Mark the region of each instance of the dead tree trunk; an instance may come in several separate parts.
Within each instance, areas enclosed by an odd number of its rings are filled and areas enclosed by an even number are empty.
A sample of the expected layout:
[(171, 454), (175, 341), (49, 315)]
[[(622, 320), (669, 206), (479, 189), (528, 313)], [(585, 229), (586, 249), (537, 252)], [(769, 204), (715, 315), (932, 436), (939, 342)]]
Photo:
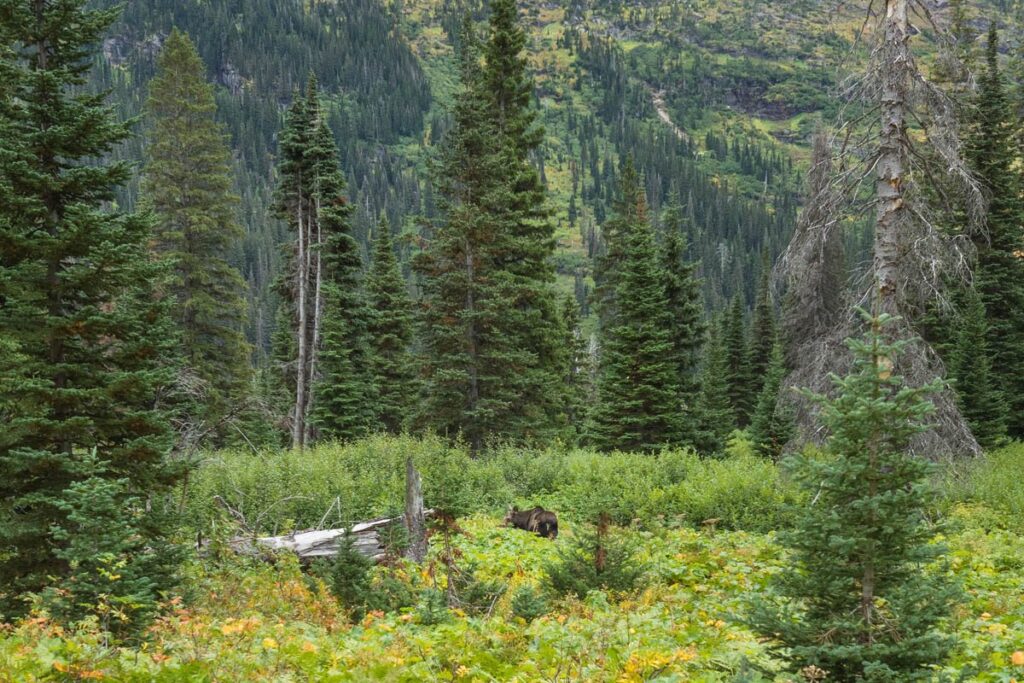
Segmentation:
[(292, 425), (292, 448), (301, 449), (304, 445), (307, 400), (306, 395), (307, 386), (306, 381), (308, 365), (307, 328), (307, 297), (308, 279), (307, 256), (307, 232), (305, 218), (302, 209), (302, 184), (300, 178), (298, 194), (296, 198), (298, 247), (296, 275), (297, 301), (297, 342), (296, 387), (293, 424)]
[(420, 475), (414, 466), (411, 456), (406, 462), (405, 522), (408, 533), (409, 544), (406, 554), (408, 558), (420, 564), (425, 559), (427, 550), (425, 515), (421, 481)]

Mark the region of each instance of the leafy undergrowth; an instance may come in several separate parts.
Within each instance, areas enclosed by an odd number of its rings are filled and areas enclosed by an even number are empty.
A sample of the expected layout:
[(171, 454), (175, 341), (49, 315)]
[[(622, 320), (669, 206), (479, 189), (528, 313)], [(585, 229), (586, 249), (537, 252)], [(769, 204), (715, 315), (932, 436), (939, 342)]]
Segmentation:
[[(555, 543), (498, 525), (494, 518), (479, 516), (461, 522), (465, 534), (457, 540), (457, 555), (464, 566), (476, 565), (476, 578), (501, 581), (508, 589), (488, 611), (472, 617), (455, 610), (439, 619), (429, 619), (415, 606), (390, 613), (374, 612), (353, 624), (326, 590), (285, 557), (275, 564), (231, 561), (194, 565), (188, 582), (192, 598), (187, 608), (176, 601), (139, 648), (111, 647), (88, 624), (69, 632), (38, 615), (0, 633), (0, 680), (245, 681), (778, 681), (790, 680), (753, 635), (738, 623), (748, 599), (759, 592), (772, 572), (782, 570), (782, 559), (771, 535), (705, 530), (635, 531), (645, 572), (643, 588), (625, 596), (593, 592), (585, 600), (555, 599), (547, 612), (529, 622), (513, 615), (512, 601), (524, 585), (544, 586), (543, 565), (572, 534), (567, 528)], [(1024, 549), (1024, 541), (1011, 532), (970, 527), (976, 510), (955, 513), (967, 526), (949, 538), (951, 567), (964, 578), (971, 598), (948, 625), (960, 636), (957, 652), (937, 673), (974, 681), (1024, 680)], [(444, 573), (436, 560), (421, 568), (405, 567), (394, 571), (398, 581), (413, 592), (444, 585)]]

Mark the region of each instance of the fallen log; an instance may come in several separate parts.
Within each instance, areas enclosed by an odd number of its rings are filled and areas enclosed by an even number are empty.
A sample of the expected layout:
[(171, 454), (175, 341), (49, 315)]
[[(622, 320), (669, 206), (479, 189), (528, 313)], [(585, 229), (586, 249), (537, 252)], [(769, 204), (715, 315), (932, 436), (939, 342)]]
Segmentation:
[[(301, 561), (308, 562), (318, 558), (335, 556), (346, 533), (352, 533), (355, 537), (353, 545), (356, 550), (365, 556), (378, 562), (386, 556), (386, 549), (380, 535), (381, 530), (393, 523), (405, 524), (404, 516), (389, 518), (382, 518), (356, 524), (350, 530), (342, 529), (330, 529), (297, 531), (286, 535), (261, 537), (241, 536), (237, 537), (230, 542), (231, 549), (240, 554), (257, 555), (268, 550), (272, 552), (287, 551), (295, 553)], [(432, 514), (433, 510), (426, 510), (422, 514), (427, 517)]]

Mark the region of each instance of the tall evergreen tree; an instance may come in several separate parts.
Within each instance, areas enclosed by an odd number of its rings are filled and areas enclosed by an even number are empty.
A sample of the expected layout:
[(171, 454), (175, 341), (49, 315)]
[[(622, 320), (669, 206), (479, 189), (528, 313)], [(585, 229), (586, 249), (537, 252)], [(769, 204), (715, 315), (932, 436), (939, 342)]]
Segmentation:
[(172, 289), (175, 299), (174, 318), (181, 334), (186, 367), (203, 382), (202, 417), (213, 424), (242, 401), (251, 381), (250, 350), (242, 332), (246, 323), (245, 284), (237, 270), (226, 261), (229, 253), (245, 234), (237, 218), (238, 198), (232, 195), (231, 153), (222, 126), (215, 121), (216, 107), (212, 86), (204, 80), (205, 68), (193, 44), (185, 34), (175, 30), (168, 37), (159, 58), (157, 76), (151, 81), (147, 110), (150, 124), (143, 181), (144, 199), (155, 215), (154, 244), (156, 251), (167, 260), (173, 272)]
[(1008, 415), (1006, 401), (996, 384), (989, 347), (989, 336), (984, 307), (977, 292), (969, 289), (961, 313), (958, 333), (950, 364), (950, 376), (954, 379), (961, 410), (979, 444), (984, 448), (992, 448), (1000, 444), (1006, 437)]
[(728, 392), (728, 359), (723, 341), (720, 320), (715, 320), (708, 329), (707, 340), (704, 347), (703, 369), (701, 376), (700, 411), (700, 428), (697, 438), (696, 448), (702, 455), (712, 455), (723, 451), (729, 436), (736, 427), (736, 418)]
[(462, 90), (454, 109), (454, 128), (446, 138), (435, 176), (445, 218), (415, 265), (423, 280), (424, 318), (423, 330), (425, 395), (417, 422), (452, 437), (461, 432), (475, 451), (489, 438), (529, 441), (557, 433), (563, 414), (561, 402), (562, 360), (558, 314), (553, 287), (553, 230), (545, 203), (544, 188), (528, 157), (540, 140), (529, 105), (531, 88), (521, 53), (526, 39), (517, 21), (514, 2), (493, 2), (488, 42), (481, 49), (467, 20), (461, 41), (460, 70)]
[(750, 346), (750, 374), (756, 384), (763, 382), (772, 360), (773, 349), (777, 341), (777, 324), (775, 310), (771, 295), (771, 262), (767, 250), (762, 256), (761, 276), (759, 282), (751, 325)]
[(769, 364), (765, 372), (765, 380), (752, 416), (749, 430), (751, 440), (762, 455), (777, 461), (785, 446), (795, 434), (795, 418), (792, 410), (787, 401), (780, 401), (786, 370), (784, 364), (781, 343), (775, 342)]
[(704, 312), (701, 295), (701, 284), (695, 273), (695, 265), (684, 260), (685, 251), (682, 213), (678, 205), (673, 203), (666, 209), (662, 223), (661, 266), (663, 270), (668, 311), (672, 324), (672, 353), (679, 392), (683, 426), (682, 441), (687, 444), (695, 445), (699, 428), (699, 384), (698, 369), (706, 326), (703, 317)]
[(975, 123), (968, 146), (971, 161), (990, 193), (986, 233), (977, 238), (978, 257), (974, 282), (987, 314), (988, 341), (997, 388), (1005, 397), (1009, 408), (1008, 432), (1014, 438), (1024, 438), (1024, 314), (1024, 238), (1024, 205), (1022, 201), (1022, 175), (1014, 170), (1013, 115), (998, 64), (998, 35), (994, 23), (990, 27), (986, 52), (986, 68), (980, 80), (977, 98)]
[(925, 515), (933, 495), (928, 485), (929, 461), (906, 453), (912, 436), (928, 428), (923, 421), (935, 408), (925, 397), (939, 389), (940, 383), (910, 388), (891, 370), (905, 342), (887, 343), (884, 336), (891, 317), (875, 317), (864, 339), (850, 341), (856, 364), (848, 376), (835, 380), (838, 395), (833, 399), (820, 398), (823, 420), (831, 434), (826, 448), (834, 458), (797, 456), (792, 463), (796, 479), (814, 501), (798, 518), (795, 528), (779, 537), (790, 551), (795, 570), (778, 573), (772, 582), (779, 602), (765, 603), (754, 610), (750, 620), (757, 631), (771, 638), (795, 670), (812, 665), (827, 671), (828, 679), (842, 682), (931, 680), (934, 663), (944, 661), (954, 639), (939, 632), (939, 622), (947, 616), (959, 593), (944, 571), (925, 571), (926, 566), (942, 556), (943, 547), (932, 542), (935, 532)]
[(591, 392), (591, 371), (587, 343), (581, 328), (579, 306), (575, 296), (571, 293), (566, 296), (562, 309), (563, 329), (563, 347), (565, 351), (565, 373), (564, 377), (565, 405), (568, 432), (573, 443), (577, 442), (584, 433), (587, 407)]
[(414, 395), (415, 375), (411, 357), (411, 348), (413, 332), (413, 310), (406, 283), (402, 275), (392, 242), (391, 229), (386, 217), (381, 217), (374, 237), (372, 262), (366, 285), (370, 316), (369, 332), (371, 340), (374, 383), (378, 392), (376, 421), (391, 434), (399, 433), (408, 419)]
[(589, 440), (602, 450), (654, 450), (663, 445), (679, 443), (682, 435), (682, 416), (677, 368), (673, 356), (673, 323), (665, 290), (665, 278), (654, 238), (654, 231), (648, 219), (644, 191), (631, 161), (627, 159), (620, 172), (621, 194), (611, 220), (613, 240), (623, 240), (617, 248), (624, 255), (615, 277), (614, 321), (602, 331), (596, 402), (592, 416)]
[[(150, 223), (140, 216), (107, 209), (117, 187), (131, 175), (127, 165), (98, 162), (130, 134), (125, 124), (114, 120), (102, 94), (89, 94), (82, 87), (93, 62), (91, 52), (116, 16), (116, 10), (88, 10), (86, 0), (57, 0), (45, 3), (6, 2), (0, 5), (0, 30), (3, 84), (0, 88), (0, 187), (10, 190), (0, 206), (0, 329), (19, 356), (14, 381), (0, 383), (0, 408), (5, 422), (0, 441), (0, 605), (6, 617), (26, 609), (25, 593), (39, 591), (52, 580), (71, 580), (75, 526), (65, 496), (86, 480), (99, 478), (117, 482), (116, 507), (143, 541), (132, 548), (132, 555), (147, 554), (157, 565), (172, 547), (159, 514), (165, 495), (180, 473), (166, 459), (170, 439), (156, 396), (172, 382), (173, 370), (166, 363), (174, 338), (164, 303), (154, 293), (161, 289), (164, 272), (147, 257)], [(160, 586), (157, 580), (145, 589), (151, 598)]]
[(286, 366), (295, 375), (291, 430), (293, 447), (301, 448), (317, 437), (345, 439), (359, 437), (372, 428), (375, 394), (371, 375), (367, 309), (361, 280), (362, 266), (360, 249), (351, 229), (351, 207), (344, 196), (345, 180), (339, 166), (337, 145), (322, 113), (316, 79), (311, 75), (304, 97), (297, 94), (288, 115), (282, 138), (277, 210), (295, 233), (288, 269), (281, 280), (281, 295), (290, 306), (296, 353), (295, 362)]
[(726, 380), (730, 402), (738, 424), (741, 428), (748, 424), (754, 401), (759, 389), (752, 373), (750, 359), (750, 351), (747, 338), (743, 308), (739, 296), (735, 296), (724, 320), (723, 331), (723, 340), (727, 362)]

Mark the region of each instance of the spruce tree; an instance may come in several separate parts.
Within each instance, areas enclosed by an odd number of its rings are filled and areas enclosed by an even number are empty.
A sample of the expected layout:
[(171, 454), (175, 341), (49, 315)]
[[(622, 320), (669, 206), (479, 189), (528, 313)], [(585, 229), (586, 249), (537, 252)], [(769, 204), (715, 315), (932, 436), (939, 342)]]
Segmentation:
[(174, 272), (171, 290), (175, 299), (173, 316), (181, 335), (186, 368), (202, 380), (201, 418), (214, 425), (242, 402), (251, 382), (250, 348), (242, 332), (246, 323), (245, 284), (238, 271), (228, 263), (227, 256), (245, 234), (237, 216), (238, 198), (232, 195), (231, 152), (222, 126), (215, 121), (216, 107), (212, 86), (204, 80), (205, 68), (191, 40), (184, 34), (174, 29), (166, 41), (157, 63), (157, 74), (151, 82), (146, 109), (150, 124), (142, 188), (145, 202), (155, 215), (153, 246)]
[(988, 341), (997, 388), (1008, 403), (1008, 432), (1012, 438), (1024, 438), (1024, 314), (1024, 257), (1024, 232), (1020, 227), (1024, 221), (1024, 201), (1021, 196), (1022, 175), (1014, 171), (1015, 151), (1013, 144), (1013, 115), (998, 64), (998, 37), (994, 22), (989, 30), (986, 54), (986, 68), (980, 80), (976, 103), (975, 125), (968, 142), (968, 151), (976, 171), (990, 193), (986, 232), (977, 238), (978, 257), (974, 281), (987, 315)]
[[(129, 135), (127, 124), (114, 120), (104, 94), (89, 94), (83, 87), (95, 47), (117, 15), (115, 10), (88, 10), (84, 0), (57, 0), (46, 3), (5, 3), (0, 11), (0, 42), (12, 47), (3, 56), (0, 108), (0, 187), (11, 191), (0, 204), (0, 330), (18, 357), (12, 380), (0, 383), (0, 405), (5, 423), (0, 438), (0, 606), (6, 618), (26, 609), (25, 596), (52, 583), (69, 581), (75, 572), (69, 560), (75, 543), (74, 496), (87, 494), (84, 483), (97, 477), (116, 483), (114, 510), (133, 526), (140, 542), (131, 549), (132, 556), (147, 555), (154, 565), (173, 566), (168, 526), (158, 517), (167, 493), (181, 472), (166, 460), (171, 441), (157, 397), (173, 380), (173, 368), (167, 362), (175, 336), (159, 292), (166, 274), (148, 258), (149, 221), (111, 208), (116, 188), (129, 179), (130, 169), (123, 164), (100, 161)], [(157, 580), (145, 589), (150, 597), (168, 585)]]
[(363, 287), (363, 265), (360, 247), (354, 235), (351, 220), (352, 209), (345, 197), (345, 180), (338, 161), (338, 149), (332, 133), (320, 111), (315, 84), (307, 92), (313, 128), (310, 134), (311, 146), (305, 151), (311, 173), (311, 224), (316, 246), (313, 251), (314, 296), (311, 379), (313, 384), (311, 420), (320, 438), (348, 440), (363, 436), (374, 429), (377, 397), (373, 376), (372, 351), (369, 334), (370, 315)]
[(597, 387), (597, 401), (592, 416), (588, 439), (599, 449), (652, 451), (662, 446), (679, 444), (682, 436), (682, 415), (677, 370), (673, 356), (673, 324), (665, 291), (665, 277), (648, 217), (644, 190), (631, 160), (627, 159), (620, 173), (621, 187), (609, 239), (623, 241), (615, 248), (624, 255), (616, 273), (614, 296), (615, 319), (602, 330)]
[(739, 296), (735, 296), (724, 320), (723, 331), (723, 341), (727, 362), (726, 378), (729, 399), (739, 427), (747, 426), (749, 418), (758, 389), (757, 383), (752, 373), (743, 309)]
[(761, 275), (751, 324), (750, 347), (750, 374), (756, 385), (766, 379), (766, 374), (772, 361), (773, 350), (777, 340), (777, 326), (775, 310), (771, 295), (771, 262), (766, 250), (762, 257)]
[(831, 434), (826, 447), (832, 457), (820, 458), (797, 455), (791, 462), (795, 478), (814, 502), (798, 516), (795, 528), (780, 534), (780, 540), (790, 552), (793, 570), (778, 573), (772, 581), (777, 600), (761, 603), (751, 612), (750, 625), (773, 641), (775, 649), (788, 660), (793, 671), (812, 665), (827, 671), (827, 680), (841, 682), (931, 680), (934, 663), (944, 661), (954, 639), (938, 631), (940, 622), (948, 615), (959, 593), (944, 570), (926, 571), (927, 566), (942, 557), (943, 547), (932, 542), (936, 532), (925, 516), (934, 494), (928, 486), (929, 462), (906, 453), (912, 436), (924, 430), (933, 405), (925, 398), (941, 386), (939, 382), (921, 387), (908, 387), (892, 370), (906, 342), (886, 342), (886, 327), (892, 319), (884, 315), (872, 319), (864, 340), (850, 340), (856, 363), (849, 376), (835, 379), (837, 394), (834, 399), (820, 398), (823, 422)]
[(795, 434), (795, 417), (788, 403), (784, 400), (780, 401), (783, 381), (786, 375), (781, 344), (777, 343), (773, 347), (771, 358), (765, 374), (765, 380), (754, 411), (749, 429), (750, 438), (759, 453), (774, 460), (778, 459), (784, 447)]
[(500, 0), (492, 5), (489, 39), (481, 48), (468, 21), (461, 40), (460, 75), (462, 90), (454, 108), (454, 126), (445, 141), (434, 172), (444, 217), (415, 265), (423, 286), (424, 397), (417, 419), (418, 424), (453, 437), (461, 433), (475, 452), (490, 438), (529, 441), (551, 436), (562, 428), (562, 369), (558, 312), (554, 299), (552, 255), (554, 240), (542, 184), (528, 157), (540, 140), (529, 105), (531, 88), (521, 53), (526, 40), (511, 1)]
[(728, 358), (723, 344), (720, 320), (715, 320), (709, 327), (704, 352), (700, 397), (700, 428), (697, 436), (696, 449), (703, 455), (712, 455), (723, 451), (729, 436), (736, 427), (736, 418), (728, 392)]
[(1005, 398), (996, 386), (989, 346), (989, 331), (987, 326), (984, 306), (975, 290), (968, 290), (961, 312), (959, 330), (950, 365), (950, 376), (954, 379), (961, 410), (979, 444), (984, 448), (990, 449), (998, 445), (1006, 438), (1007, 408)]
[(410, 351), (413, 331), (413, 310), (406, 283), (402, 276), (393, 245), (390, 226), (386, 218), (382, 216), (374, 236), (372, 263), (366, 283), (368, 304), (370, 308), (369, 331), (372, 347), (373, 380), (378, 392), (376, 420), (388, 433), (397, 434), (401, 431), (409, 416), (414, 395), (415, 378)]
[(706, 328), (704, 320), (700, 280), (695, 276), (695, 265), (684, 260), (683, 217), (678, 205), (673, 203), (665, 212), (662, 223), (661, 266), (663, 270), (668, 311), (672, 324), (672, 355), (678, 385), (683, 427), (682, 442), (695, 446), (700, 417), (698, 366)]

